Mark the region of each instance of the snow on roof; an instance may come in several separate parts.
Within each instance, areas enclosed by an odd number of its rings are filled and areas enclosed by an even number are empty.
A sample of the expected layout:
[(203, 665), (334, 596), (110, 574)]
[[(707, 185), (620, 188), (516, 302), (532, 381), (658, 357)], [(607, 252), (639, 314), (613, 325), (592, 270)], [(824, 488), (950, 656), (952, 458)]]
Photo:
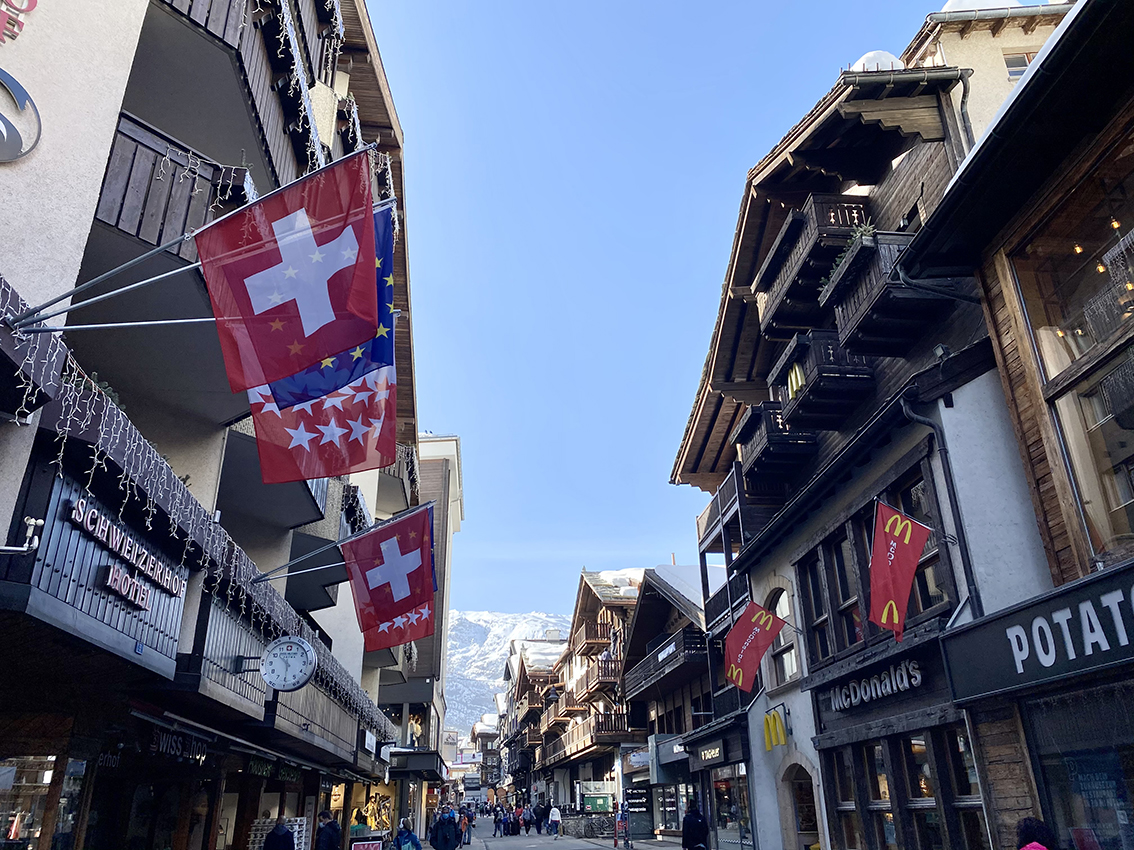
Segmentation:
[(943, 7), (941, 11), (964, 11), (994, 9), (1010, 7), (1017, 7), (1023, 5), (1019, 0), (948, 0)]
[(698, 609), (703, 609), (703, 604), (700, 580), (700, 566), (666, 564), (655, 567), (654, 572)]
[(709, 592), (714, 593), (724, 585), (727, 576), (726, 569), (723, 565), (707, 565)]
[(644, 571), (641, 567), (629, 569), (591, 572), (583, 571), (582, 576), (602, 602), (618, 602), (637, 598)]
[(521, 641), (519, 650), (523, 655), (526, 667), (530, 671), (550, 670), (558, 662), (568, 645), (568, 641), (564, 640), (559, 642), (545, 641)]
[[(884, 50), (874, 50), (865, 54), (851, 66), (851, 71), (862, 72), (896, 70), (906, 69), (904, 63), (892, 53)], [(966, 0), (950, 0), (950, 2), (963, 2)]]

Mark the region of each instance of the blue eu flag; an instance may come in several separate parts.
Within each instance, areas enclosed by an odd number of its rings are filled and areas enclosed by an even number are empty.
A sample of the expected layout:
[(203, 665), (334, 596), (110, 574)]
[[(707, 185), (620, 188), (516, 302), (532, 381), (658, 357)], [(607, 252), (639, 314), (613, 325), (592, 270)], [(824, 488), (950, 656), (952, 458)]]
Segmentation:
[(280, 409), (315, 400), (341, 389), (365, 375), (382, 367), (394, 365), (393, 324), (392, 305), (393, 299), (394, 207), (387, 207), (374, 213), (379, 326), (373, 340), (329, 358), (300, 372), (269, 384), (270, 391)]

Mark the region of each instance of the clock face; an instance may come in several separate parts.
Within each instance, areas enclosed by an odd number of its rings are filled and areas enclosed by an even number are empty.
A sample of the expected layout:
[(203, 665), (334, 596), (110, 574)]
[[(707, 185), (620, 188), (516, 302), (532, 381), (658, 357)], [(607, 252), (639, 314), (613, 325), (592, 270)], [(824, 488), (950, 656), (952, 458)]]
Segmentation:
[(266, 648), (261, 660), (261, 676), (268, 685), (278, 691), (294, 691), (300, 689), (310, 681), (316, 671), (317, 663), (317, 656), (313, 647), (303, 639), (285, 636), (274, 641)]

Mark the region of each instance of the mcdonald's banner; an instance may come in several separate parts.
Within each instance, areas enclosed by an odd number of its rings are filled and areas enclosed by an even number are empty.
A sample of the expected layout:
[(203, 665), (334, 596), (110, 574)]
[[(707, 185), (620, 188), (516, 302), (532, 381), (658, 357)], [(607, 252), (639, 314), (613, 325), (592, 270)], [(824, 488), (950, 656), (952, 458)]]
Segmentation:
[(737, 622), (727, 635), (725, 642), (726, 679), (742, 691), (750, 692), (755, 684), (761, 660), (786, 623), (759, 605), (750, 602)]
[(765, 713), (764, 722), (764, 731), (765, 747), (766, 751), (770, 751), (774, 746), (787, 744), (787, 736), (784, 722), (778, 710), (772, 710)]
[(901, 642), (908, 604), (919, 560), (931, 532), (930, 528), (879, 501), (876, 504), (876, 516), (870, 567), (871, 606), (869, 620), (882, 628), (892, 630), (897, 640)]

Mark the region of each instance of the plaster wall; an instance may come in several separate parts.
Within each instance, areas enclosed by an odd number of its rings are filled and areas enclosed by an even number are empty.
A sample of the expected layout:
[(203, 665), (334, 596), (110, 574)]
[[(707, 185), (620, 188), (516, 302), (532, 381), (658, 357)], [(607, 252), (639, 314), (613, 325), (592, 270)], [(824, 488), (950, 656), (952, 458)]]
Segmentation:
[[(43, 133), (35, 150), (15, 162), (0, 164), (0, 194), (5, 238), (0, 241), (0, 271), (30, 304), (38, 303), (74, 287), (94, 214), (148, 0), (84, 0), (80, 3), (45, 0), (21, 17), (25, 25), (19, 36), (0, 45), (0, 66), (24, 86), (39, 109)], [(6, 93), (0, 93), (6, 115), (14, 113), (14, 104)]]
[(335, 606), (311, 613), (312, 618), (331, 636), (334, 657), (357, 679), (361, 681), (369, 693), (373, 687), (372, 699), (378, 693), (378, 676), (376, 670), (369, 684), (363, 675), (363, 655), (364, 639), (359, 629), (352, 593), (345, 584), (341, 589)]
[[(266, 525), (262, 521), (228, 510), (222, 513), (221, 523), (236, 544), (242, 548), (262, 573), (286, 563), (291, 559), (292, 539), (292, 530)], [(272, 586), (282, 595), (286, 594), (287, 578), (272, 578)]]
[[(974, 572), (986, 615), (1052, 588), (1051, 579), (1016, 438), (1007, 409), (998, 372), (991, 371), (953, 392), (954, 407), (950, 408), (939, 402), (938, 416), (945, 430), (961, 514), (968, 542)], [(963, 576), (958, 575), (959, 588), (963, 587)]]
[[(975, 138), (979, 139), (1015, 85), (1015, 81), (1009, 79), (1004, 58), (1005, 54), (1038, 52), (1055, 28), (1050, 26), (1037, 27), (1032, 33), (1025, 33), (1022, 24), (1010, 22), (999, 35), (993, 36), (989, 30), (974, 32), (964, 38), (958, 33), (945, 33), (938, 44), (938, 58), (941, 64), (972, 69), (971, 89), (968, 107)], [(958, 85), (950, 93), (959, 116), (962, 88)]]

